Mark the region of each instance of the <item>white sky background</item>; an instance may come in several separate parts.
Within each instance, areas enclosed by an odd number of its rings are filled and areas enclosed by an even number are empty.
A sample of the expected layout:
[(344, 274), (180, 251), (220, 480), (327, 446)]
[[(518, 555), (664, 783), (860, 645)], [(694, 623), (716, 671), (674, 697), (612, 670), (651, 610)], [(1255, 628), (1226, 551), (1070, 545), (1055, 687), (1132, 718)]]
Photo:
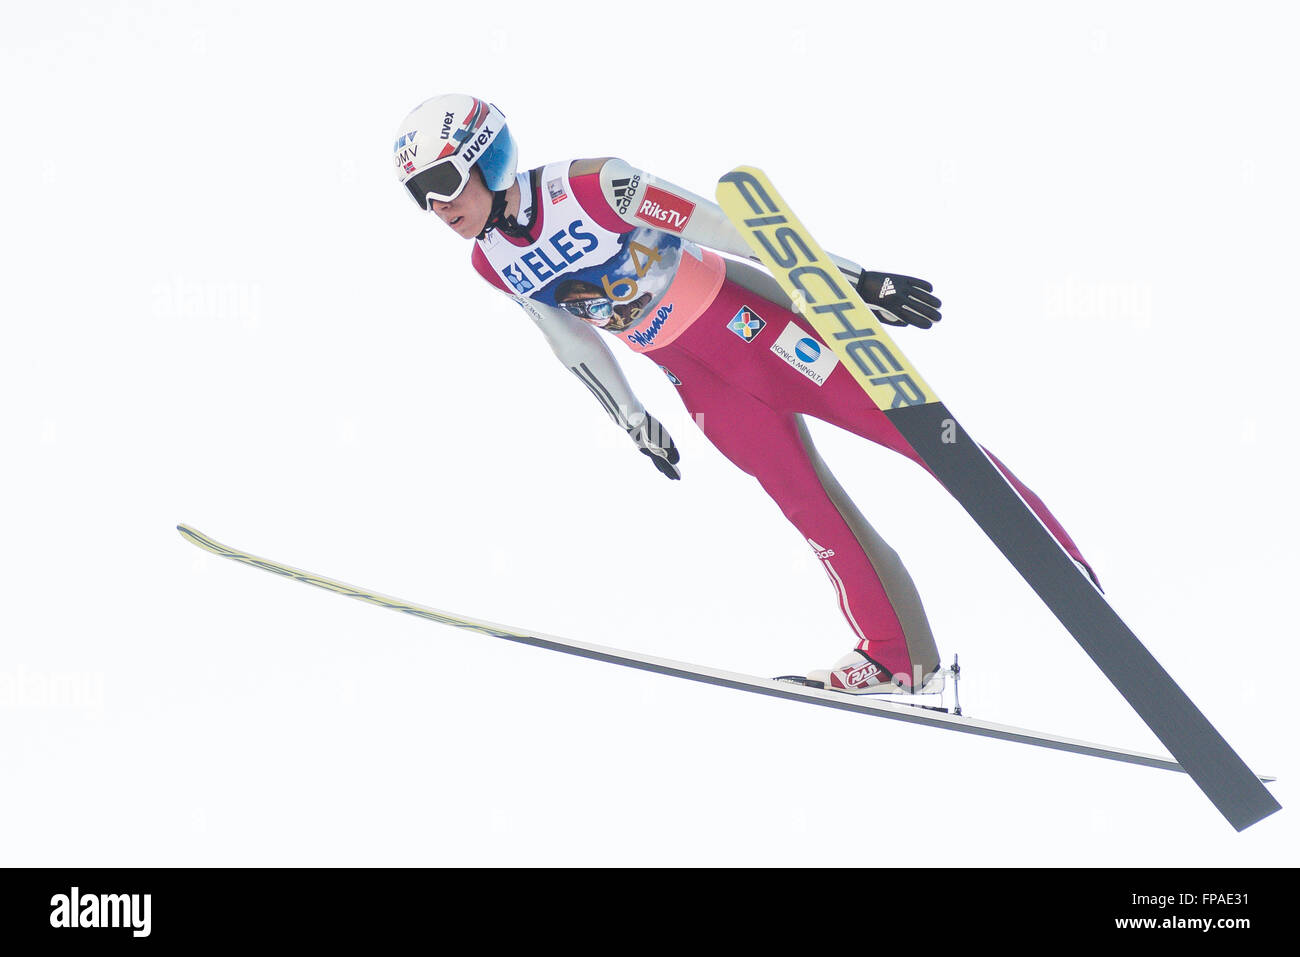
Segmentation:
[[(722, 173), (743, 162), (764, 168), (825, 247), (869, 265), (928, 277), (945, 302), (941, 326), (895, 337), (964, 424), (1044, 498), (1093, 561), (1117, 610), (1253, 768), (1280, 776), (1273, 793), (1295, 804), (1296, 421), (1290, 407), (1297, 345), (1294, 12), (1282, 5), (990, 4), (829, 4), (732, 6), (669, 2), (637, 10), (586, 3), (462, 5), (400, 4), (6, 4), (0, 18), (0, 194), (3, 603), (0, 613), (0, 860), (29, 865), (437, 864), (882, 864), (881, 839), (939, 865), (1278, 865), (1296, 863), (1295, 808), (1237, 835), (1184, 776), (800, 706), (529, 649), (394, 614), (222, 561), (185, 544), (173, 529), (182, 520), (233, 546), (417, 602), (549, 633), (762, 675), (825, 667), (852, 644), (820, 565), (773, 503), (696, 432), (655, 364), (614, 346), (635, 388), (681, 446), (684, 482), (664, 481), (555, 359), (524, 314), (472, 273), (468, 244), (414, 208), (391, 173), (390, 146), (403, 115), (435, 92), (473, 91), (505, 109), (527, 165), (613, 154), (707, 196)], [(951, 498), (902, 458), (825, 426), (814, 429), (825, 458), (922, 587), (945, 659), (960, 652), (968, 715), (1149, 751), (1160, 745)]]

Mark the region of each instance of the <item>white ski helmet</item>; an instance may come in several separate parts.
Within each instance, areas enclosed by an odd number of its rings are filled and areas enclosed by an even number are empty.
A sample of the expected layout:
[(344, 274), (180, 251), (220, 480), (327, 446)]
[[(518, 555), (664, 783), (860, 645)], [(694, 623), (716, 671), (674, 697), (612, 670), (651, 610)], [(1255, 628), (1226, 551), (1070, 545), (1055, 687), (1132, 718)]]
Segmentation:
[(479, 169), (489, 190), (495, 193), (508, 187), (516, 175), (517, 149), (501, 111), (487, 101), (465, 94), (445, 94), (426, 100), (408, 115), (399, 129), (394, 146), (395, 167), (400, 180), (420, 207), (427, 210), (431, 200), (450, 202), (462, 192), (474, 168)]

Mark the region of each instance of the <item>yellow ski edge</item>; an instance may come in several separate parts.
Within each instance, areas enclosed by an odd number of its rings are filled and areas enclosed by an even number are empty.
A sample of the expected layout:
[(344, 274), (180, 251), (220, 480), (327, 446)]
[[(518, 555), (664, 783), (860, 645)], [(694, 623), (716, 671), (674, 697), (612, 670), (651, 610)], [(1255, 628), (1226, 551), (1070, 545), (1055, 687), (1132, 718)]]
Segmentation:
[(874, 404), (882, 410), (938, 402), (938, 397), (893, 341), (857, 291), (804, 226), (762, 171), (750, 166), (738, 166), (719, 180), (715, 194), (719, 205), (760, 261), (773, 275), (801, 314), (827, 343)]

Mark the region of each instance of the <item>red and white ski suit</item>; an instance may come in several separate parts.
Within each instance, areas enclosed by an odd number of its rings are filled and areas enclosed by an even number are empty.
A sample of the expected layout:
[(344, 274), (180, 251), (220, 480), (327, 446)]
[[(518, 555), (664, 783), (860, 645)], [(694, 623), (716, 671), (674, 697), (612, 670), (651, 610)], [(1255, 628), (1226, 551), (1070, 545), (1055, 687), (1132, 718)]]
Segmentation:
[[(833, 585), (840, 609), (867, 655), (892, 673), (915, 680), (938, 667), (938, 652), (913, 583), (896, 555), (870, 527), (814, 450), (802, 416), (810, 415), (924, 463), (868, 397), (808, 322), (789, 308), (789, 300), (766, 272), (718, 255), (750, 256), (746, 244), (715, 204), (614, 159), (554, 163), (519, 175), (521, 237), (491, 231), (474, 246), (472, 264), (487, 281), (519, 302), (539, 324), (555, 351), (625, 429), (646, 415), (595, 329), (600, 327), (662, 366), (702, 431), (731, 462), (757, 479), (812, 548)], [(999, 468), (1069, 553), (1087, 567), (1076, 546), (1038, 497), (998, 462)], [(837, 258), (837, 265), (853, 275), (862, 268)]]

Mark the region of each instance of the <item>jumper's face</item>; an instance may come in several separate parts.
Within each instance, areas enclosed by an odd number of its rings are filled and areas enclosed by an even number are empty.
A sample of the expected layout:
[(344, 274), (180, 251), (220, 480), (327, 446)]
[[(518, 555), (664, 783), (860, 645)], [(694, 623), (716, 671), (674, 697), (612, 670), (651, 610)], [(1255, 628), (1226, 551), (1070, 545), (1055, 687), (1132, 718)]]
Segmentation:
[(469, 239), (477, 236), (483, 229), (491, 212), (492, 194), (488, 190), (481, 176), (472, 172), (469, 179), (461, 193), (453, 200), (449, 202), (434, 200), (430, 201), (429, 208), (461, 237)]

